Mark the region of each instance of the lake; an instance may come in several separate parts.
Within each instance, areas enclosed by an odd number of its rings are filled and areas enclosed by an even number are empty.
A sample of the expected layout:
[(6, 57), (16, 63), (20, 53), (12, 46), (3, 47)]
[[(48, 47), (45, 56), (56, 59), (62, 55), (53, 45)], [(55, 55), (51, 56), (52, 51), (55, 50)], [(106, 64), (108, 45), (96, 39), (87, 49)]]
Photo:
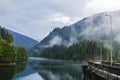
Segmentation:
[(81, 78), (82, 73), (81, 69), (82, 71), (81, 64), (79, 63), (70, 62), (59, 60), (48, 59), (42, 58), (30, 58), (26, 64), (26, 62), (18, 63), (14, 66), (8, 67), (0, 67), (0, 80), (82, 80)]

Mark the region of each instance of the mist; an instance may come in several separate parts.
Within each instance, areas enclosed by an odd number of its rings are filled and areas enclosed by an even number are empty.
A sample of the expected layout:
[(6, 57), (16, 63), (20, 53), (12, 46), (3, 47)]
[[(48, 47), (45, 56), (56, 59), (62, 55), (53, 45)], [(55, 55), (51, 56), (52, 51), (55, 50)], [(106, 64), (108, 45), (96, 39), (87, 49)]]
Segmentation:
[[(102, 41), (103, 44), (109, 48), (110, 48), (111, 44), (110, 45), (111, 37), (111, 25), (112, 23), (112, 38), (114, 42), (116, 42), (120, 43), (120, 11), (117, 11), (113, 12), (106, 12), (98, 13), (88, 17), (84, 18), (77, 22), (73, 24), (66, 27), (60, 28), (54, 33), (54, 30), (52, 31), (50, 35), (46, 36), (48, 37), (52, 37), (51, 38), (47, 43), (43, 45), (44, 44), (37, 45), (39, 48), (39, 46), (44, 48), (51, 47), (55, 45), (63, 45), (68, 47), (75, 43), (76, 43), (83, 40), (91, 40), (98, 41), (98, 42)], [(62, 36), (60, 32), (62, 32), (67, 33), (64, 31), (68, 31), (69, 29), (69, 33), (65, 34), (62, 34), (67, 36), (67, 40)], [(111, 24), (110, 21), (110, 17), (109, 16), (111, 16), (112, 18), (112, 22)], [(106, 15), (110, 15), (108, 16), (104, 16)]]

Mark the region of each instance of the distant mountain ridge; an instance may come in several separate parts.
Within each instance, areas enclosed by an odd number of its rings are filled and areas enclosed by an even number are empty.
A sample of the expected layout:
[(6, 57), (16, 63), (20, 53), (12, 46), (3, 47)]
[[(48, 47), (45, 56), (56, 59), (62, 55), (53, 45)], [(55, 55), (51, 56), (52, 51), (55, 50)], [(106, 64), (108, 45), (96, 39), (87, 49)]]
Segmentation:
[(37, 44), (38, 44), (38, 41), (35, 40), (31, 38), (16, 32), (9, 30), (8, 30), (11, 35), (12, 35), (14, 39), (14, 43), (16, 46), (20, 46), (23, 47), (28, 50)]
[[(102, 40), (100, 39), (108, 40), (109, 42), (110, 36), (110, 15), (112, 18), (113, 35), (112, 33), (113, 37), (113, 40), (118, 41), (119, 43), (120, 39), (120, 11), (115, 11), (113, 12), (106, 12), (98, 13), (92, 16), (88, 17), (85, 18), (77, 22), (76, 23), (69, 26), (66, 26), (62, 28), (56, 28), (41, 41), (35, 46), (31, 49), (31, 53), (38, 54), (40, 53), (42, 49), (49, 47), (52, 47), (54, 45), (62, 45), (69, 46), (81, 40)], [(107, 14), (108, 16), (105, 15)]]

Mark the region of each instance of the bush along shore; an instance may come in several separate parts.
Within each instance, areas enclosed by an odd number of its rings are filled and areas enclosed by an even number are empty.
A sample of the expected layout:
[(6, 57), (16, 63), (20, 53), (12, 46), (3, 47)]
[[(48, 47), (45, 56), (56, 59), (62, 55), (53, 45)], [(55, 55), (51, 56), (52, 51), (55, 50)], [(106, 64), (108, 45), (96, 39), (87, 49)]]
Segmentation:
[(13, 44), (13, 38), (11, 34), (9, 34), (9, 32), (4, 28), (0, 27), (0, 66), (3, 65), (5, 66), (10, 65), (15, 65), (15, 62), (19, 61), (23, 61), (27, 60), (28, 56), (27, 55), (27, 50), (26, 52), (25, 48), (16, 46)]

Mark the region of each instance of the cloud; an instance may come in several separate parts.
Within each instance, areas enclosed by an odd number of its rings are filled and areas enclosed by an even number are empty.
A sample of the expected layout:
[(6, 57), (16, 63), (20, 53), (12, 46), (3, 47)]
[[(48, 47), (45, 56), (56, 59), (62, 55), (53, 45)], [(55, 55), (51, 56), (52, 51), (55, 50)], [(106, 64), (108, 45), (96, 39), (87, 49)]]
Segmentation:
[(67, 16), (65, 16), (59, 13), (55, 13), (57, 14), (53, 14), (52, 19), (53, 17), (52, 21), (56, 22), (54, 23), (60, 22), (58, 23), (66, 24), (70, 23), (70, 18)]
[(120, 1), (118, 0), (0, 0), (0, 25), (12, 30), (16, 31), (29, 36), (37, 40), (42, 40), (49, 32), (53, 30), (53, 28), (57, 27), (61, 27), (72, 24), (84, 17), (89, 16), (96, 13), (97, 12), (99, 12), (107, 10), (112, 11), (110, 10), (115, 10), (120, 9), (119, 2), (120, 4)]
[(119, 6), (120, 0), (91, 0), (91, 2), (87, 3), (86, 6), (86, 10), (87, 10), (93, 13), (98, 12), (108, 11), (112, 11), (119, 10), (120, 8), (120, 4)]
[[(83, 35), (85, 39), (94, 40), (101, 40), (103, 39), (106, 43), (107, 41), (107, 45), (110, 44), (111, 36), (111, 24), (112, 26), (112, 35), (113, 41), (116, 41), (120, 43), (120, 25), (119, 27), (120, 23), (119, 21), (120, 19), (120, 11), (115, 11), (117, 12), (109, 12), (97, 14), (92, 16), (86, 19), (88, 20), (84, 22), (86, 23), (86, 22), (90, 25), (86, 25), (90, 27), (88, 27), (84, 30), (82, 30), (84, 31), (80, 34)], [(110, 17), (104, 15), (106, 14), (111, 15), (112, 17), (112, 21), (110, 24)]]
[(54, 36), (52, 40), (50, 40), (48, 45), (44, 45), (43, 47), (45, 48), (54, 46), (55, 45), (61, 45), (62, 43), (62, 39), (58, 36)]
[(52, 46), (56, 44), (59, 45), (61, 45), (62, 40), (59, 36), (55, 36), (50, 42), (50, 46), (51, 44)]
[(0, 0), (0, 13), (5, 12), (12, 12), (14, 9), (14, 4), (9, 0)]

